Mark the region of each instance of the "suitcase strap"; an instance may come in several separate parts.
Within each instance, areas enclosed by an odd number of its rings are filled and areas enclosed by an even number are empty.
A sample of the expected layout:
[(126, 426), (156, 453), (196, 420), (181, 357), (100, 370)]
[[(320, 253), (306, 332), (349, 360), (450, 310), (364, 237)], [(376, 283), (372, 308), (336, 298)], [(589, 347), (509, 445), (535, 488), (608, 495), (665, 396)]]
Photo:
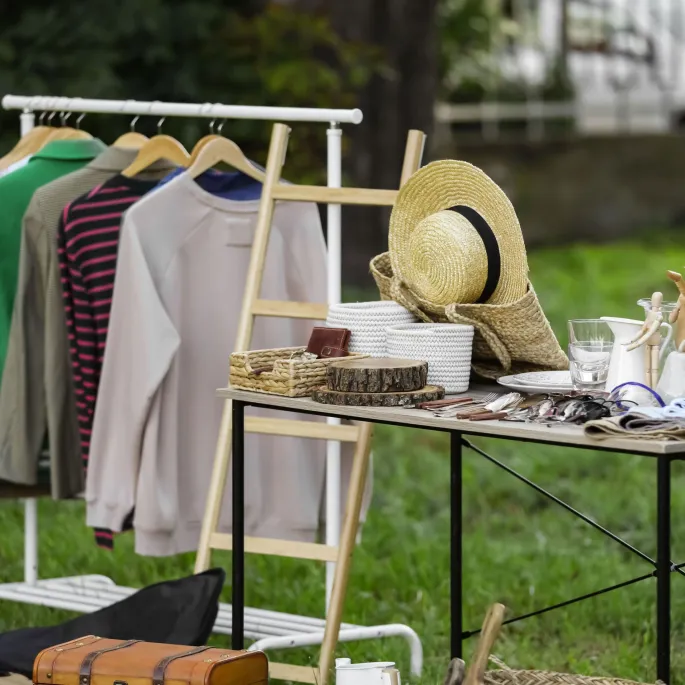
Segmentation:
[(203, 647), (198, 647), (182, 653), (165, 657), (156, 664), (153, 673), (153, 685), (163, 685), (165, 678), (165, 673), (168, 666), (172, 661), (188, 656), (200, 653), (211, 648), (205, 646)]
[(114, 651), (126, 648), (142, 641), (139, 640), (130, 640), (114, 646), (91, 652), (87, 654), (82, 663), (80, 669), (80, 685), (90, 685), (92, 667), (93, 663), (97, 657), (105, 653)]

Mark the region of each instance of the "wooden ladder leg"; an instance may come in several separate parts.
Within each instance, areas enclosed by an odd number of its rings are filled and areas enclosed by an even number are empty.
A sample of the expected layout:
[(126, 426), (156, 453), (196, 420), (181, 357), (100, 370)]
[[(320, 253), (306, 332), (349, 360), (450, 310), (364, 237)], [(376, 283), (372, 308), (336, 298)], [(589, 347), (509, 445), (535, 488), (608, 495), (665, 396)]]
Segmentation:
[(426, 136), (422, 131), (411, 129), (408, 134), (404, 158), (401, 175), (400, 186), (404, 184), (412, 174), (420, 168), (424, 150)]
[(360, 427), (360, 435), (356, 445), (349, 485), (344, 519), (329, 608), (326, 621), (320, 657), (320, 685), (326, 685), (329, 677), (336, 645), (340, 628), (351, 564), (359, 526), (360, 517), (368, 470), (373, 424), (364, 422)]
[[(253, 307), (260, 294), (263, 273), (274, 208), (273, 191), (281, 176), (290, 129), (283, 124), (274, 124), (268, 155), (265, 180), (263, 187), (250, 259), (234, 351), (243, 351), (249, 348), (254, 320)], [(195, 564), (195, 574), (208, 570), (211, 558), (211, 536), (217, 530), (226, 482), (230, 458), (232, 401), (226, 400), (224, 404), (205, 511)]]

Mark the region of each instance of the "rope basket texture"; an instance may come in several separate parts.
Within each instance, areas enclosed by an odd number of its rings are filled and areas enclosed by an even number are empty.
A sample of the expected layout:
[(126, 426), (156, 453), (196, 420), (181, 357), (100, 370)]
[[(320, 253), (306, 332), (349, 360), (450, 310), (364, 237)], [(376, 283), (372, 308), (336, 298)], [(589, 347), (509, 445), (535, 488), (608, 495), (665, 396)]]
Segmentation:
[[(230, 386), (246, 390), (295, 397), (307, 397), (316, 388), (326, 384), (328, 366), (341, 358), (304, 360), (300, 357), (305, 351), (306, 347), (292, 347), (231, 353), (230, 358)], [(362, 354), (350, 354), (348, 358), (354, 357), (359, 358), (369, 356)]]
[(387, 345), (389, 357), (414, 359), (428, 362), (428, 384), (444, 386), (446, 393), (456, 393), (465, 392), (469, 386), (474, 328), (468, 325), (415, 323), (395, 326), (387, 330)]
[(523, 670), (511, 669), (493, 655), (488, 658), (498, 669), (485, 671), (484, 678), (485, 685), (645, 685), (636, 681), (610, 677), (598, 677), (539, 670)]
[(387, 357), (387, 329), (394, 326), (417, 321), (416, 317), (404, 307), (393, 301), (379, 301), (377, 302), (343, 303), (330, 306), (326, 323), (328, 327), (345, 328), (351, 331), (348, 351), (375, 357)]

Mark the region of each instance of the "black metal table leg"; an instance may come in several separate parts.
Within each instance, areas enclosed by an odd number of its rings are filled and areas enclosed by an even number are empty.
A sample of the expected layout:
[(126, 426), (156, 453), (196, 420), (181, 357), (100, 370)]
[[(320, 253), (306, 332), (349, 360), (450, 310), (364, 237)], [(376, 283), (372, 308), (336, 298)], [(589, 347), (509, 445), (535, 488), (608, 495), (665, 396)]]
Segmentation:
[(244, 609), (245, 605), (244, 590), (244, 407), (244, 403), (234, 400), (232, 406), (232, 559), (232, 650), (244, 650)]
[(656, 569), (657, 587), (657, 614), (656, 623), (657, 659), (657, 679), (667, 684), (670, 682), (670, 639), (671, 617), (670, 613), (671, 591), (671, 459), (667, 456), (658, 456), (657, 461), (657, 565)]
[(450, 545), (451, 549), (450, 590), (451, 648), (451, 657), (462, 657), (462, 635), (463, 631), (462, 616), (462, 447), (461, 432), (450, 431), (451, 478), (450, 500), (451, 518), (451, 524)]

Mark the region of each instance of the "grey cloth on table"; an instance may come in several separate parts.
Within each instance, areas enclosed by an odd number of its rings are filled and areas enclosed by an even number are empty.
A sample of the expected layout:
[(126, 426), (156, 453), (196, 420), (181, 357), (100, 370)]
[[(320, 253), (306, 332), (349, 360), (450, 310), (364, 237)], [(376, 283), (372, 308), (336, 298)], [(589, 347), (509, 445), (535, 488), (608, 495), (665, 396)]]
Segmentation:
[(585, 424), (584, 431), (588, 437), (598, 440), (620, 437), (629, 437), (634, 439), (651, 440), (667, 440), (672, 441), (685, 440), (685, 418), (650, 418), (640, 414), (630, 412), (623, 415), (591, 421)]
[[(109, 147), (83, 168), (43, 186), (35, 192), (23, 218), (18, 281), (0, 393), (0, 479), (26, 485), (36, 485), (38, 460), (46, 432), (49, 436), (52, 497), (58, 499), (71, 498), (83, 491), (84, 480), (72, 377), (57, 254), (56, 234), (60, 214), (68, 203), (124, 170), (136, 158), (137, 150)], [(175, 167), (169, 162), (160, 161), (148, 168), (139, 178), (160, 179)]]

